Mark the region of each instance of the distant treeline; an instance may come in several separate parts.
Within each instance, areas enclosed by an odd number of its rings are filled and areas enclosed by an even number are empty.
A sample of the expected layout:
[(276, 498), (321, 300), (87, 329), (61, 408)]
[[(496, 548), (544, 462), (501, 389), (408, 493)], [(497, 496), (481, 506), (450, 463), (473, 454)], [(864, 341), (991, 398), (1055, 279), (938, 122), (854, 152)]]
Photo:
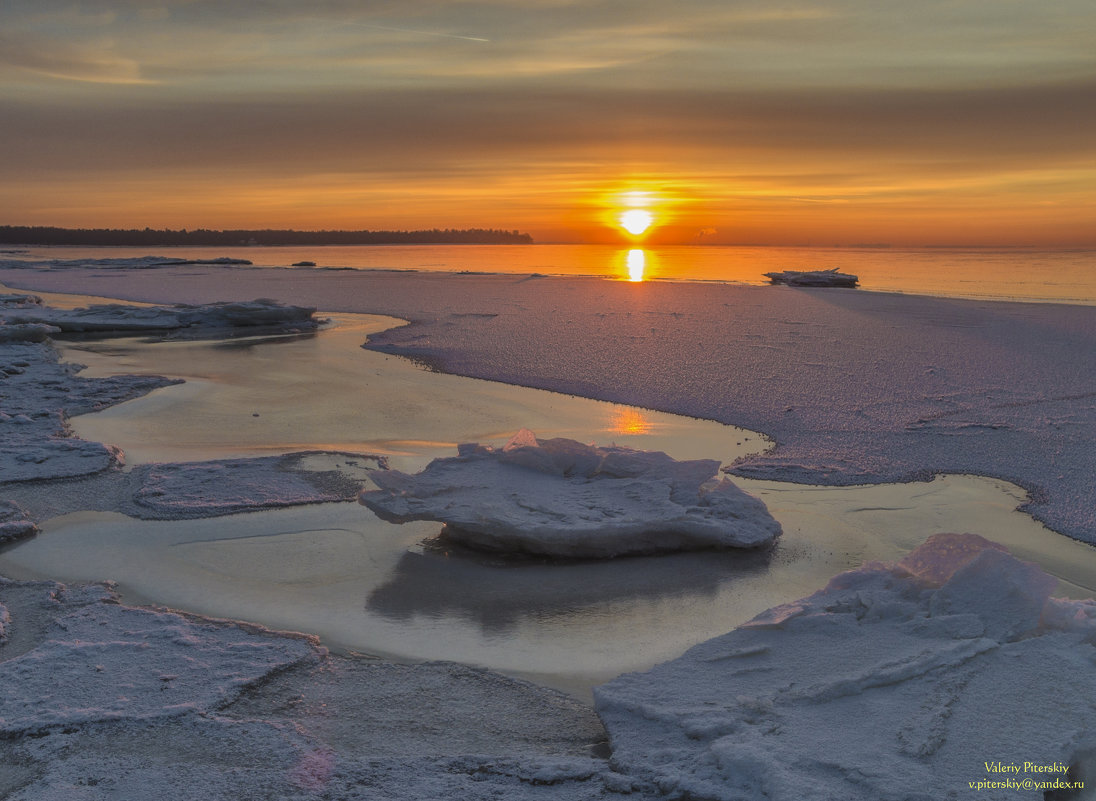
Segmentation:
[(441, 229), (406, 231), (367, 231), (219, 230), (198, 229), (194, 230), (118, 229), (73, 229), (31, 226), (0, 226), (0, 244), (13, 245), (134, 246), (222, 246), (255, 245), (281, 246), (300, 245), (462, 244), (531, 244), (533, 240), (528, 233), (490, 229)]

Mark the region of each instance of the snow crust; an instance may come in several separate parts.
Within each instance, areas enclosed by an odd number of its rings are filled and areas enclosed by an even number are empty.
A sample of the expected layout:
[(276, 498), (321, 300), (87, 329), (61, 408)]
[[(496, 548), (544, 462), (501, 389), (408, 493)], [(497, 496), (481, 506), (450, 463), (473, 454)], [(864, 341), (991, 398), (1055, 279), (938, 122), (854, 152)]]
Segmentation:
[(1032, 490), (1028, 511), (1055, 530), (1085, 541), (1096, 542), (1096, 351), (1096, 307), (977, 301), (872, 292), (774, 291), (769, 287), (665, 282), (628, 282), (518, 276), (275, 269), (237, 270), (198, 266), (137, 272), (72, 269), (58, 272), (5, 269), (0, 280), (44, 290), (76, 291), (155, 302), (183, 300), (192, 302), (265, 296), (330, 310), (387, 314), (411, 323), (370, 337), (369, 348), (422, 361), (443, 371), (704, 418), (763, 432), (779, 444), (776, 450), (733, 466), (736, 475), (819, 484), (848, 484), (922, 480), (935, 473), (966, 473), (1002, 478)]
[(633, 782), (611, 770), (598, 751), (605, 732), (589, 708), (562, 694), (486, 671), (447, 663), (395, 665), (359, 657), (334, 657), (305, 637), (118, 604), (108, 587), (0, 580), (0, 627), (9, 633), (0, 646), (0, 796), (13, 801), (142, 798), (234, 799), (467, 799), (504, 798), (561, 801), (610, 798)]
[(762, 502), (725, 479), (714, 478), (721, 464), (716, 460), (678, 461), (661, 452), (586, 445), (563, 437), (538, 441), (533, 433), (523, 428), (501, 450), (477, 444), (460, 445), (457, 457), (436, 459), (415, 476), (396, 471), (372, 471), (369, 476), (380, 489), (364, 491), (358, 499), (385, 521), (398, 523), (431, 519), (446, 523), (449, 538), (476, 548), (571, 557), (610, 557), (622, 554), (720, 547), (755, 547), (771, 543), (781, 530)]
[[(216, 516), (238, 512), (314, 503), (353, 501), (362, 488), (363, 482), (350, 477), (338, 469), (309, 470), (308, 462), (311, 457), (320, 456), (319, 452), (298, 452), (279, 456), (218, 460), (192, 463), (143, 465), (134, 469), (125, 481), (132, 489), (129, 496), (134, 507), (125, 509), (138, 517), (181, 519)], [(385, 465), (384, 457), (361, 454), (343, 454), (346, 462)]]
[(116, 376), (108, 378), (83, 378), (75, 375), (75, 366), (60, 363), (57, 353), (48, 342), (8, 342), (0, 345), (0, 483), (81, 476), (101, 472), (122, 463), (122, 453), (109, 445), (84, 441), (70, 436), (65, 421), (67, 416), (113, 405), (175, 382), (164, 378), (140, 376)]
[(9, 736), (40, 731), (45, 728), (116, 719), (146, 719), (212, 709), (236, 697), (247, 686), (273, 671), (318, 658), (315, 646), (303, 639), (260, 637), (240, 627), (193, 622), (175, 614), (97, 603), (74, 610), (53, 620), (49, 639), (26, 653), (0, 663), (0, 683), (6, 690), (0, 701), (0, 733)]
[(30, 518), (26, 510), (13, 501), (0, 501), (0, 546), (28, 537), (32, 536), (38, 532), (38, 527)]
[(296, 306), (288, 306), (269, 299), (258, 299), (245, 302), (217, 302), (201, 305), (179, 304), (168, 306), (135, 306), (123, 304), (101, 304), (75, 309), (58, 309), (39, 304), (0, 305), (0, 334), (8, 327), (29, 327), (27, 336), (47, 325), (61, 332), (85, 332), (120, 333), (177, 331), (185, 329), (284, 328), (296, 331), (316, 329), (318, 322), (312, 318), (316, 309)]
[(186, 266), (249, 266), (253, 264), (250, 260), (225, 257), (187, 259), (156, 256), (143, 256), (139, 257), (113, 257), (94, 259), (52, 259), (48, 260), (6, 259), (0, 260), (0, 268), (5, 269), (38, 270), (48, 270), (55, 271), (77, 269), (117, 270), (124, 271)]
[[(615, 768), (654, 783), (667, 798), (745, 799), (934, 799), (967, 796), (970, 782), (988, 778), (984, 761), (1072, 765), (1096, 745), (1096, 711), (1084, 700), (1096, 694), (1096, 671), (1092, 670), (1096, 634), (1096, 602), (1050, 599), (1056, 580), (976, 535), (938, 534), (897, 564), (874, 563), (836, 576), (825, 589), (797, 602), (770, 609), (731, 633), (694, 647), (681, 657), (644, 673), (624, 675), (595, 690), (596, 707), (610, 734)], [(987, 798), (1017, 798), (1016, 789), (979, 792)]]

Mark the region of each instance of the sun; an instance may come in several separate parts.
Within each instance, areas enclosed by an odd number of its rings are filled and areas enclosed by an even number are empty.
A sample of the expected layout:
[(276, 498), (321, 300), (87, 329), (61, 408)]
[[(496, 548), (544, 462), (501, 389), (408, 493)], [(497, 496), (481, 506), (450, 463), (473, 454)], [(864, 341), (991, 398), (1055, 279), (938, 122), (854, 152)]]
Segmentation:
[(621, 226), (628, 232), (633, 235), (639, 235), (645, 232), (651, 225), (653, 221), (653, 217), (648, 211), (640, 209), (631, 209), (622, 214), (619, 221)]

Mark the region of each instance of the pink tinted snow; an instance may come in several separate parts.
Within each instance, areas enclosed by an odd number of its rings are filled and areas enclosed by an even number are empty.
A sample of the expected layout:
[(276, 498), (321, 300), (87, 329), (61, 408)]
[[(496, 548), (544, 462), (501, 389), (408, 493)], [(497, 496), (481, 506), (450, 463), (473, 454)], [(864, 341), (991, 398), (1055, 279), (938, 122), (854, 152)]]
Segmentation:
[(196, 266), (145, 271), (66, 270), (53, 273), (0, 269), (0, 281), (44, 290), (81, 291), (146, 301), (199, 302), (266, 296), (332, 311), (369, 312), (406, 318), (412, 323), (371, 337), (370, 348), (423, 360), (449, 372), (564, 392), (731, 423), (772, 436), (779, 448), (733, 467), (743, 475), (826, 484), (875, 483), (948, 472), (1000, 476), (1037, 491), (1028, 509), (1053, 529), (1096, 542), (1096, 404), (1096, 307), (972, 301), (870, 292), (798, 291), (710, 283), (630, 282), (503, 275), (416, 274), (370, 271), (237, 270)]
[(735, 801), (843, 798), (861, 801), (905, 797), (907, 788), (917, 788), (918, 798), (944, 798), (971, 779), (971, 765), (981, 766), (987, 753), (1007, 764), (1022, 764), (1035, 747), (1041, 763), (1069, 765), (1087, 760), (1087, 745), (1096, 734), (1096, 710), (1081, 700), (1096, 693), (1091, 654), (1096, 635), (1096, 604), (1048, 598), (1057, 581), (978, 536), (948, 534), (931, 538), (900, 564), (872, 564), (837, 576), (826, 589), (797, 602), (770, 610), (743, 627), (697, 646), (679, 658), (644, 673), (626, 674), (595, 690), (597, 710), (609, 730), (617, 769), (650, 781), (671, 795)]

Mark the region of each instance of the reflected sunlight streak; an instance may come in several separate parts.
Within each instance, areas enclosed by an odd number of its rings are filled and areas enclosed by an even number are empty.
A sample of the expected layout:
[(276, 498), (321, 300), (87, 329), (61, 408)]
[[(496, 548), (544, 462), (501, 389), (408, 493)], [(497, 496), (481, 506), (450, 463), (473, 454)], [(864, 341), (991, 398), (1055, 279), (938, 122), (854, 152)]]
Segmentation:
[(654, 427), (653, 422), (638, 409), (624, 406), (613, 407), (608, 430), (615, 434), (641, 435), (650, 433)]
[(628, 280), (631, 282), (640, 282), (644, 280), (644, 276), (646, 265), (646, 257), (644, 249), (632, 249), (628, 251), (627, 258)]

